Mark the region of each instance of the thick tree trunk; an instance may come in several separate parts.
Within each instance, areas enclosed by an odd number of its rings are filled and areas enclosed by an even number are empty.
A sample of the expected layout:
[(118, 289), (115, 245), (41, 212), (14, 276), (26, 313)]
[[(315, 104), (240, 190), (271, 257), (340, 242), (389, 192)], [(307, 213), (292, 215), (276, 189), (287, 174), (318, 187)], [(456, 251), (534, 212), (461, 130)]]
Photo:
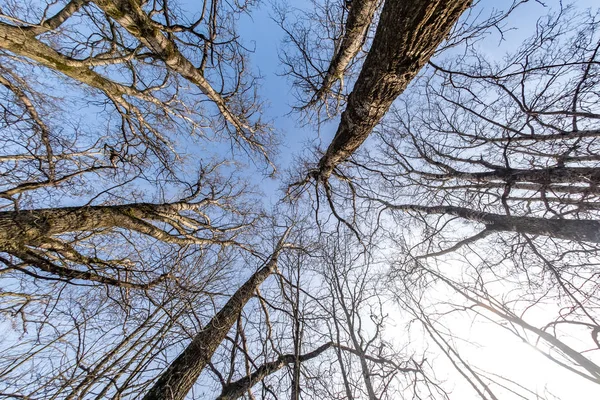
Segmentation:
[(488, 230), (497, 231), (510, 231), (525, 234), (538, 235), (580, 242), (587, 242), (600, 243), (600, 221), (591, 220), (555, 219), (547, 219), (543, 218), (510, 216), (483, 212), (461, 207), (446, 206), (395, 205), (385, 202), (381, 202), (387, 207), (394, 210), (422, 212), (429, 214), (447, 214), (457, 216), (475, 222), (484, 224)]
[(170, 215), (176, 216), (181, 210), (194, 210), (199, 204), (177, 203), (156, 204), (146, 203), (134, 203), (125, 205), (107, 206), (70, 207), (15, 211), (0, 212), (0, 251), (9, 251), (13, 248), (21, 245), (34, 246), (40, 245), (53, 236), (73, 232), (80, 232), (106, 228), (124, 228), (142, 233), (170, 243), (190, 244), (202, 242), (204, 240), (185, 236), (173, 236), (151, 224), (143, 219), (153, 219), (165, 222), (162, 217)]
[[(146, 283), (135, 283), (95, 271), (93, 267), (86, 270), (68, 267), (63, 263), (58, 263), (50, 257), (44, 255), (49, 252), (60, 255), (63, 259), (79, 265), (106, 265), (106, 261), (81, 254), (69, 243), (61, 239), (59, 235), (75, 232), (90, 232), (100, 229), (122, 228), (153, 237), (163, 242), (182, 245), (197, 244), (207, 244), (230, 245), (233, 241), (219, 236), (220, 230), (207, 225), (198, 227), (215, 235), (207, 238), (198, 237), (197, 232), (192, 230), (188, 233), (183, 229), (173, 229), (179, 233), (175, 235), (168, 231), (160, 228), (155, 224), (167, 224), (181, 228), (179, 223), (194, 222), (201, 226), (201, 221), (189, 219), (178, 213), (185, 210), (195, 210), (210, 201), (206, 199), (199, 203), (170, 203), (162, 204), (138, 203), (115, 206), (97, 206), (54, 208), (46, 209), (0, 212), (0, 250), (18, 258), (28, 265), (67, 281), (76, 280), (84, 280), (118, 287), (146, 289), (164, 280), (166, 274)], [(29, 274), (34, 274), (19, 266), (13, 265), (9, 260), (2, 260), (5, 264)]]
[(403, 1), (385, 1), (372, 46), (352, 92), (349, 97), (347, 107), (342, 116), (336, 135), (319, 163), (319, 174), (321, 179), (326, 180), (336, 166), (347, 158), (362, 144), (390, 107), (393, 101), (407, 86), (432, 55), (436, 48), (446, 37), (454, 24), (471, 3), (471, 0), (425, 0)]
[(233, 295), (223, 307), (211, 320), (202, 331), (198, 333), (187, 347), (171, 364), (142, 400), (183, 400), (194, 384), (218, 347), (224, 339), (246, 304), (253, 296), (255, 291), (276, 268), (280, 251), (285, 247), (284, 242), (287, 235), (288, 229), (277, 245), (273, 254), (265, 266), (252, 275)]

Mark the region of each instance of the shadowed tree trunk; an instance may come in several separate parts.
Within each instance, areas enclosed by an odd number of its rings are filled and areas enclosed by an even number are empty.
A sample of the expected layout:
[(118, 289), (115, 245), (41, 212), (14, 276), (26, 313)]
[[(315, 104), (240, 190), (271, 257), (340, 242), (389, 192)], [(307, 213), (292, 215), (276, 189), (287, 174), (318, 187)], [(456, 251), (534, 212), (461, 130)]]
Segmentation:
[(600, 221), (579, 219), (550, 219), (531, 217), (510, 216), (498, 214), (483, 212), (461, 207), (447, 206), (395, 205), (379, 200), (383, 204), (390, 209), (404, 211), (413, 211), (431, 214), (445, 214), (457, 216), (475, 222), (485, 224), (488, 231), (507, 231), (525, 234), (538, 235), (580, 242), (587, 242), (600, 243)]
[(347, 109), (343, 112), (335, 137), (319, 162), (319, 177), (326, 181), (336, 166), (350, 156), (365, 140), (389, 108), (396, 97), (401, 94), (410, 82), (429, 59), (437, 47), (445, 38), (462, 13), (471, 4), (470, 0), (451, 1), (447, 0), (417, 0), (413, 1), (387, 1), (384, 5), (373, 43), (353, 90), (348, 99)]
[(490, 171), (470, 172), (461, 171), (443, 163), (426, 157), (421, 153), (422, 157), (427, 160), (430, 164), (448, 172), (444, 173), (436, 173), (417, 171), (413, 171), (426, 178), (432, 179), (445, 180), (454, 178), (459, 179), (482, 182), (504, 181), (513, 183), (520, 182), (538, 183), (542, 185), (560, 183), (582, 183), (589, 184), (595, 187), (600, 183), (600, 168), (591, 167), (567, 166), (558, 165), (545, 168), (531, 168), (527, 169), (511, 168), (499, 165), (495, 165), (476, 160), (462, 160), (465, 164), (478, 165), (482, 165), (491, 169)]
[[(203, 213), (207, 206), (214, 205), (219, 206), (219, 202), (213, 199), (206, 198), (195, 203), (184, 202), (159, 204), (139, 203), (111, 206), (88, 206), (0, 212), (0, 252), (5, 252), (21, 260), (24, 264), (1, 258), (0, 262), (11, 268), (36, 277), (40, 276), (23, 267), (30, 266), (66, 281), (77, 280), (85, 280), (119, 287), (147, 289), (163, 280), (169, 274), (164, 274), (148, 283), (135, 283), (120, 279), (113, 273), (108, 275), (98, 272), (112, 266), (124, 272), (128, 269), (117, 260), (107, 260), (95, 255), (89, 256), (80, 250), (72, 239), (60, 236), (70, 233), (81, 232), (89, 233), (121, 229), (152, 237), (162, 242), (181, 246), (194, 245), (212, 245), (227, 246), (237, 244), (228, 233), (234, 233), (245, 225), (213, 226)], [(66, 261), (78, 266), (68, 267)]]
[(143, 398), (145, 400), (183, 400), (194, 384), (218, 347), (224, 339), (246, 304), (253, 296), (256, 290), (276, 268), (279, 254), (285, 246), (285, 239), (289, 231), (289, 227), (278, 243), (273, 254), (265, 266), (252, 275), (232, 296), (219, 312), (215, 315), (202, 331), (197, 334), (186, 348), (172, 363)]

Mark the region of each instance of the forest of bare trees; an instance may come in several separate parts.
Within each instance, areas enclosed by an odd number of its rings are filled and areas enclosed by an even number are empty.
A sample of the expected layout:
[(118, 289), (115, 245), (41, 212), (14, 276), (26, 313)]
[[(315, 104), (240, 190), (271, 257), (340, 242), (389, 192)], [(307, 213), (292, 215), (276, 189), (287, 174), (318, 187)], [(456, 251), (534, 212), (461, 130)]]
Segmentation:
[[(586, 3), (462, 0), (308, 0), (301, 2), (142, 0), (0, 0), (0, 399), (411, 399), (594, 399), (600, 395), (600, 13)], [(264, 45), (244, 36), (256, 16), (267, 15), (272, 35), (282, 38), (276, 51), (279, 64), (261, 72), (254, 53)], [(275, 116), (270, 95), (262, 86), (273, 74), (286, 77), (287, 114)], [(510, 362), (477, 357), (479, 342), (493, 342), (498, 354), (518, 345), (531, 351)], [(536, 383), (514, 371), (536, 355), (538, 371), (559, 371), (561, 382)], [(291, 149), (292, 136), (308, 131), (303, 149)], [(280, 129), (277, 120), (291, 119), (298, 132)]]

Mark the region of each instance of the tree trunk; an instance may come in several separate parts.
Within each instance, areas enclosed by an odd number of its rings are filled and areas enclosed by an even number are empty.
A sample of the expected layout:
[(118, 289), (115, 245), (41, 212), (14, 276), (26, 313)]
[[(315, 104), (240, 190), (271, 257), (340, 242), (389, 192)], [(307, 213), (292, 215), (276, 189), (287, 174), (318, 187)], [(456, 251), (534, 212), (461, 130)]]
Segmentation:
[(390, 107), (393, 101), (407, 86), (432, 55), (436, 48), (446, 37), (450, 30), (464, 10), (471, 4), (471, 0), (425, 0), (403, 1), (385, 1), (372, 46), (352, 92), (349, 97), (347, 107), (342, 116), (336, 135), (319, 163), (319, 174), (321, 179), (326, 180), (336, 166), (347, 158), (362, 144)]
[(196, 239), (185, 237), (173, 236), (151, 224), (144, 221), (144, 219), (152, 219), (163, 220), (159, 217), (166, 215), (178, 215), (178, 211), (195, 209), (200, 204), (176, 203), (157, 204), (147, 203), (134, 203), (125, 205), (70, 207), (0, 212), (0, 250), (7, 251), (18, 245), (36, 246), (44, 243), (46, 239), (52, 236), (73, 232), (89, 231), (104, 228), (123, 228), (139, 232), (167, 242), (186, 244), (197, 243)]
[(584, 183), (594, 185), (600, 184), (600, 168), (586, 167), (550, 167), (539, 169), (528, 169), (498, 168), (493, 171), (477, 172), (469, 172), (453, 171), (446, 174), (438, 174), (422, 173), (423, 176), (432, 178), (443, 179), (453, 178), (474, 181), (492, 182), (496, 181), (537, 183), (543, 185), (558, 183)]
[(183, 400), (194, 384), (218, 347), (224, 339), (246, 304), (253, 296), (255, 291), (276, 268), (278, 256), (284, 245), (284, 241), (289, 231), (289, 228), (279, 241), (273, 254), (265, 266), (252, 275), (233, 295), (223, 307), (211, 320), (193, 339), (183, 352), (176, 358), (143, 398), (143, 400)]
[(580, 220), (566, 219), (547, 219), (543, 218), (510, 216), (483, 212), (461, 207), (449, 206), (394, 205), (386, 202), (381, 202), (387, 207), (394, 210), (423, 212), (429, 214), (447, 214), (457, 216), (475, 222), (485, 224), (488, 230), (497, 231), (510, 231), (525, 234), (538, 235), (580, 242), (587, 242), (600, 243), (600, 221), (579, 219)]
[(343, 77), (345, 70), (361, 49), (380, 0), (354, 0), (349, 11), (345, 27), (345, 31), (338, 49), (333, 56), (321, 86), (307, 106), (318, 103), (325, 97), (335, 82)]

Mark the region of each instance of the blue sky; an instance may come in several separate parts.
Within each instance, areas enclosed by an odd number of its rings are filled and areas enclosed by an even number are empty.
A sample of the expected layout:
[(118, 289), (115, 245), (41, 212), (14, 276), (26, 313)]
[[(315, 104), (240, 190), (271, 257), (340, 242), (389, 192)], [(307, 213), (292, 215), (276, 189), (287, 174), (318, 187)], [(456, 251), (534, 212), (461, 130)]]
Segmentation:
[[(295, 102), (292, 92), (291, 83), (286, 76), (282, 76), (283, 68), (279, 61), (278, 50), (281, 46), (284, 35), (281, 29), (271, 17), (272, 9), (269, 2), (265, 2), (252, 10), (250, 16), (246, 16), (241, 19), (239, 25), (240, 36), (254, 53), (250, 57), (252, 66), (263, 78), (261, 82), (260, 94), (265, 104), (265, 120), (272, 120), (281, 143), (278, 164), (281, 170), (291, 166), (295, 156), (306, 154), (307, 148), (317, 145), (325, 149), (335, 133), (338, 120), (334, 120), (322, 125), (320, 129), (310, 126), (302, 126), (298, 113), (290, 113), (291, 107)], [(507, 52), (518, 47), (523, 39), (528, 37), (534, 32), (536, 19), (560, 7), (561, 2), (557, 0), (549, 0), (544, 2), (530, 1), (521, 5), (506, 22), (508, 27), (514, 28), (505, 32), (505, 41), (500, 44), (496, 32), (479, 46), (491, 57), (500, 58)], [(488, 15), (493, 9), (506, 8), (512, 1), (481, 0), (476, 6), (482, 12), (482, 16)], [(277, 189), (282, 182), (260, 176), (257, 183), (271, 197), (278, 197)], [(598, 7), (594, 0), (581, 0), (574, 3), (578, 9)], [(292, 2), (294, 7), (310, 6), (308, 2)], [(569, 4), (563, 1), (563, 5)], [(443, 55), (448, 56), (448, 52)]]

